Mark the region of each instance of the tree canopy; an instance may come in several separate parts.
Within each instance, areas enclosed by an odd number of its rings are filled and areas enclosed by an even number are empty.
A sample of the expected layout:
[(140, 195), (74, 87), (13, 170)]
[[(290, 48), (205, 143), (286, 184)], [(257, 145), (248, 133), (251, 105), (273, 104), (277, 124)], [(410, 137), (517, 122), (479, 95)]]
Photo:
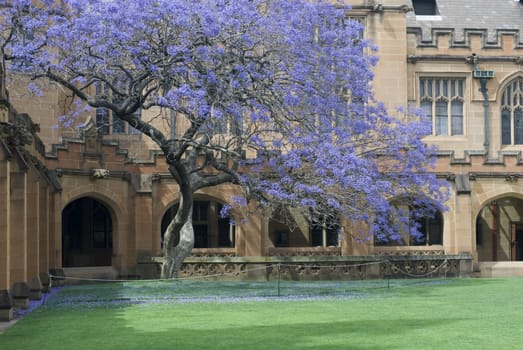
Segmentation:
[[(394, 238), (400, 228), (388, 219), (398, 214), (392, 200), (399, 199), (421, 212), (442, 209), (446, 198), (445, 183), (430, 172), (436, 150), (422, 141), (431, 126), (422, 124), (418, 115), (409, 111), (391, 114), (372, 94), (373, 66), (377, 59), (375, 49), (364, 37), (362, 24), (348, 17), (349, 7), (332, 1), (278, 0), (137, 0), (133, 1), (91, 0), (39, 1), (39, 7), (28, 0), (9, 0), (2, 4), (2, 32), (16, 34), (3, 37), (3, 56), (11, 69), (58, 84), (67, 89), (88, 108), (104, 108), (154, 141), (162, 151), (173, 177), (180, 187), (180, 206), (171, 228), (178, 233), (189, 222), (193, 191), (223, 183), (236, 183), (245, 195), (230, 202), (240, 206), (251, 201), (262, 206), (281, 205), (301, 209), (310, 216), (334, 217), (366, 222), (372, 231)], [(186, 129), (176, 133), (170, 131), (172, 114), (185, 120)], [(148, 120), (136, 111), (161, 111)], [(61, 122), (74, 122), (78, 114), (73, 112)]]

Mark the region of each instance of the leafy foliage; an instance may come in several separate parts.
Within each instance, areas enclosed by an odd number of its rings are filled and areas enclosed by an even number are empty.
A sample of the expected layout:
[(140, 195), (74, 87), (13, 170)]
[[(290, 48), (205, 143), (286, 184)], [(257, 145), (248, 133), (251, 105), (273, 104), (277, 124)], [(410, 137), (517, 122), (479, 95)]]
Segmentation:
[[(436, 151), (421, 141), (428, 131), (414, 112), (390, 114), (372, 95), (372, 84), (375, 47), (362, 37), (362, 24), (347, 18), (348, 7), (331, 1), (277, 0), (179, 0), (140, 0), (123, 2), (110, 0), (63, 0), (61, 8), (37, 9), (28, 1), (12, 0), (1, 8), (20, 20), (3, 23), (4, 29), (16, 28), (17, 37), (11, 45), (11, 67), (31, 74), (36, 79), (48, 79), (68, 89), (83, 103), (93, 108), (105, 108), (153, 140), (163, 152), (174, 178), (180, 186), (182, 204), (174, 221), (178, 231), (189, 218), (192, 193), (200, 188), (231, 182), (242, 186), (245, 195), (236, 204), (248, 204), (250, 199), (264, 206), (281, 205), (302, 208), (307, 215), (363, 221), (391, 238), (407, 222), (392, 224), (389, 218), (399, 215), (391, 199), (399, 199), (423, 210), (423, 215), (442, 208), (446, 198), (446, 184), (429, 171)], [(184, 120), (171, 138), (171, 113)], [(157, 111), (150, 120), (137, 116), (137, 110)]]

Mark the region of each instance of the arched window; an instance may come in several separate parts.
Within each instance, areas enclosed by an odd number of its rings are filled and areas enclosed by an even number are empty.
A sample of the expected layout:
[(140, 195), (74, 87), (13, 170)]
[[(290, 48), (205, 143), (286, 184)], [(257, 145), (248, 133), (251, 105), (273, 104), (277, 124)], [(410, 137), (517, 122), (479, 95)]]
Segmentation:
[[(213, 201), (198, 200), (193, 202), (193, 212), (192, 221), (195, 237), (195, 243), (194, 248), (226, 248), (235, 246), (235, 226), (231, 221), (231, 217), (223, 217), (220, 215), (223, 205)], [(178, 209), (178, 203), (167, 210), (162, 219), (161, 229), (162, 245), (163, 243), (163, 237), (168, 225), (174, 217)]]
[(269, 221), (269, 236), (275, 247), (334, 247), (339, 246), (339, 234), (341, 226), (339, 217), (335, 216), (316, 215), (310, 210), (308, 214), (300, 209), (280, 206), (273, 210), (272, 214)]
[[(443, 217), (440, 211), (435, 211), (431, 216), (415, 217), (412, 216), (412, 207), (400, 205), (398, 207), (402, 209), (402, 214), (405, 218), (399, 226), (401, 232), (399, 232), (397, 236), (393, 237), (390, 236), (381, 232), (375, 232), (374, 242), (375, 246), (415, 246), (438, 245), (443, 245)], [(397, 221), (397, 217), (390, 217), (392, 227), (393, 226), (397, 226), (399, 221), (394, 223), (391, 221)], [(413, 234), (407, 226), (415, 227), (418, 232), (417, 234)]]
[(309, 223), (309, 230), (311, 245), (314, 246), (326, 247), (331, 246), (339, 246), (339, 236), (340, 224), (338, 219), (326, 218), (322, 216), (318, 217), (312, 216)]
[(515, 79), (506, 86), (502, 94), (500, 105), (501, 105), (501, 129), (502, 145), (514, 145), (523, 144), (523, 78), (520, 77)]
[(440, 212), (436, 212), (433, 216), (416, 219), (416, 224), (417, 222), (419, 232), (421, 233), (421, 237), (411, 237), (410, 241), (410, 245), (439, 245), (443, 244), (443, 221), (442, 216)]

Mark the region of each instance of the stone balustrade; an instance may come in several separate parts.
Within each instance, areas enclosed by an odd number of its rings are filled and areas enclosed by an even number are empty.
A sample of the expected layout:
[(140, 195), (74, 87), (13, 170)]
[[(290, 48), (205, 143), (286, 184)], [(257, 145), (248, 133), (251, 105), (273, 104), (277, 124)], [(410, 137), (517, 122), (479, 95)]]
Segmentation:
[[(437, 254), (415, 255), (404, 255), (342, 256), (277, 256), (255, 257), (227, 257), (215, 256), (199, 257), (191, 256), (186, 259), (179, 274), (179, 278), (237, 279), (264, 279), (269, 280), (277, 278), (297, 280), (334, 279), (402, 278), (429, 277), (456, 277), (469, 276), (472, 272), (472, 258), (470, 254), (461, 254), (453, 255)], [(154, 257), (138, 262), (138, 271), (156, 271), (154, 276), (140, 276), (150, 278), (158, 277), (163, 257)], [(155, 268), (151, 269), (152, 264)]]

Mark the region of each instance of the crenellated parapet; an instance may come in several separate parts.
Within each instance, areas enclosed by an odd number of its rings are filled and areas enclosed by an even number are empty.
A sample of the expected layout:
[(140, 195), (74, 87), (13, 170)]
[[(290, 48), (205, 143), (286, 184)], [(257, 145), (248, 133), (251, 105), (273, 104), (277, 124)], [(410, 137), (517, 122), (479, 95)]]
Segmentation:
[(466, 172), (492, 174), (498, 174), (502, 176), (513, 174), (523, 173), (523, 160), (522, 151), (518, 150), (500, 150), (495, 157), (487, 155), (486, 151), (465, 151), (463, 157), (456, 157), (453, 151), (438, 152), (436, 169), (438, 172), (461, 173)]
[(481, 49), (518, 50), (523, 51), (523, 39), (519, 29), (496, 29), (492, 31), (487, 29), (480, 29), (476, 28), (472, 29), (467, 28), (463, 29), (447, 28), (435, 28), (407, 27), (407, 34), (415, 38), (416, 48), (454, 48), (477, 49), (474, 44), (479, 43)]

